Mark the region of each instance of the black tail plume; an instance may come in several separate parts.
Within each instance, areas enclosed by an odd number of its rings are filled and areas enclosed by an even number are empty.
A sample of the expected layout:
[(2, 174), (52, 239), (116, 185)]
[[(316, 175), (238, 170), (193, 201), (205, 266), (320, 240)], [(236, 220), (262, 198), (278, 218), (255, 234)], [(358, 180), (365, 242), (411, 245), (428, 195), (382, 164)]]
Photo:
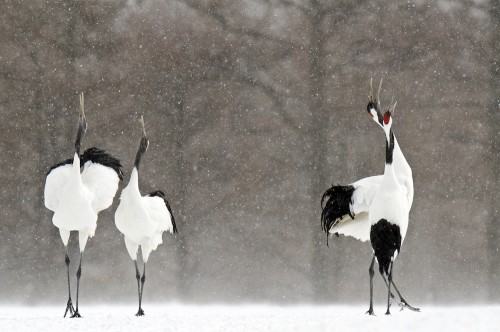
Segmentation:
[(321, 199), (322, 212), (321, 217), (322, 230), (327, 234), (327, 246), (328, 244), (328, 236), (330, 229), (336, 225), (345, 215), (349, 215), (354, 220), (354, 215), (350, 209), (350, 205), (354, 188), (352, 185), (343, 186), (339, 185), (332, 185), (332, 187), (326, 190)]

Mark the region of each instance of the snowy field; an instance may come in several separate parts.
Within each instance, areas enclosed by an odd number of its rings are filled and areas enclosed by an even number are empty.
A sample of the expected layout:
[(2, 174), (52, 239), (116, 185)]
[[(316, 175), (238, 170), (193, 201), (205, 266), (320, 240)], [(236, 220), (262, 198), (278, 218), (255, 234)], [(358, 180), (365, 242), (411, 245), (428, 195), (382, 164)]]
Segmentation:
[(11, 307), (3, 305), (0, 308), (0, 331), (72, 331), (104, 331), (108, 332), (115, 331), (334, 331), (338, 332), (345, 331), (424, 331), (428, 332), (435, 331), (443, 332), (450, 331), (499, 331), (500, 323), (500, 306), (440, 307), (422, 306), (422, 313), (417, 313), (406, 310), (401, 312), (394, 308), (392, 316), (385, 316), (385, 307), (375, 306), (376, 317), (371, 317), (364, 314), (367, 308), (363, 306), (285, 306), (248, 305), (224, 306), (209, 305), (205, 306), (183, 305), (160, 305), (146, 304), (144, 308), (146, 316), (135, 318), (134, 314), (137, 310), (135, 306), (86, 306), (82, 304), (80, 308), (83, 319), (62, 319), (63, 307)]

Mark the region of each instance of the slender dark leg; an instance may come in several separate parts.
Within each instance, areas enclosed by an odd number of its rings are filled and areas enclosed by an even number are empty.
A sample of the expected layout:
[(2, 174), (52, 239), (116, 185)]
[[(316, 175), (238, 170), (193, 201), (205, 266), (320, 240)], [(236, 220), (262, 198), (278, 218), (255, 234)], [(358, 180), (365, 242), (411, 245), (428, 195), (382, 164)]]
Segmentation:
[(370, 304), (369, 309), (366, 313), (370, 315), (374, 315), (373, 306), (373, 286), (374, 268), (375, 256), (373, 256), (369, 269), (370, 283)]
[(140, 297), (141, 295), (141, 300), (142, 302), (142, 297), (143, 293), (144, 285), (146, 278), (145, 273), (146, 267), (146, 263), (144, 263), (143, 272), (143, 274), (141, 278), (141, 292)]
[[(404, 304), (401, 302), (396, 300), (394, 295), (391, 290), (390, 294), (391, 300), (391, 306), (393, 301), (401, 308), (401, 311), (404, 307)], [(381, 273), (382, 279), (384, 280), (384, 284), (385, 282), (387, 288), (389, 289), (389, 285), (383, 273)]]
[(388, 289), (387, 306), (387, 310), (385, 314), (388, 315), (390, 315), (390, 302), (391, 294), (390, 287), (392, 280), (392, 275), (393, 263), (392, 261), (389, 268), (388, 279)]
[(143, 316), (144, 314), (144, 312), (141, 307), (142, 301), (142, 295), (140, 283), (141, 278), (137, 263), (136, 259), (134, 262), (136, 271), (136, 276), (138, 288), (138, 289), (139, 309), (136, 315), (137, 316)]
[(81, 318), (81, 316), (79, 313), (78, 307), (79, 291), (79, 286), (81, 274), (81, 267), (83, 255), (83, 252), (81, 252), (79, 267), (76, 274), (77, 278), (77, 284), (76, 303), (76, 309), (74, 313), (71, 317), (72, 318)]
[[(141, 286), (140, 299), (140, 303), (142, 303), (142, 299), (143, 293), (144, 285), (146, 278), (145, 272), (146, 268), (146, 263), (144, 263), (143, 272), (143, 274), (141, 278)], [(141, 311), (141, 316), (146, 314), (144, 312), (141, 308), (140, 313)]]
[(67, 269), (67, 273), (68, 287), (68, 291), (69, 295), (66, 309), (64, 315), (65, 318), (69, 310), (71, 316), (72, 315), (73, 315), (75, 310), (74, 309), (71, 298), (70, 279), (69, 273), (69, 269), (70, 261), (67, 250), (67, 246), (66, 248), (65, 262)]
[[(392, 285), (396, 291), (400, 299), (399, 301), (395, 299), (395, 296), (394, 296), (391, 291), (391, 300), (393, 300), (401, 309), (402, 310), (406, 308), (413, 311), (420, 312), (420, 309), (412, 306), (407, 303), (406, 301), (402, 296), (395, 284), (393, 279), (391, 283)], [(389, 288), (389, 284), (383, 274), (381, 274), (382, 277), (387, 287)]]
[(391, 281), (391, 283), (396, 291), (400, 299), (401, 304), (402, 304), (401, 308), (403, 309), (405, 307), (413, 311), (421, 312), (420, 311), (420, 309), (412, 306), (408, 304), (404, 298), (402, 296), (395, 284), (394, 281)]

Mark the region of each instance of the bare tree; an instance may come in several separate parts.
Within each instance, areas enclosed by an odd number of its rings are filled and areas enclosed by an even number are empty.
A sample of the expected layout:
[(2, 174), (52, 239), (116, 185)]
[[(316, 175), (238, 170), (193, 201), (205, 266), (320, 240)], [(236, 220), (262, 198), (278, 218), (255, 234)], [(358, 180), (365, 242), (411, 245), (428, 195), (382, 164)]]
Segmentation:
[[(77, 91), (88, 95), (89, 144), (100, 144), (121, 158), (127, 172), (137, 147), (137, 118), (143, 113), (151, 143), (144, 171), (143, 190), (164, 189), (178, 221), (179, 236), (167, 239), (151, 263), (157, 265), (164, 278), (150, 281), (159, 299), (173, 297), (194, 301), (235, 301), (239, 298), (261, 301), (327, 301), (354, 300), (354, 295), (368, 293), (367, 272), (370, 247), (348, 238), (331, 238), (329, 249), (319, 223), (321, 194), (331, 183), (344, 183), (383, 172), (383, 135), (366, 116), (368, 78), (384, 78), (383, 105), (393, 94), (398, 102), (395, 129), (401, 146), (414, 171), (415, 195), (405, 247), (398, 263), (405, 278), (401, 285), (428, 302), (440, 297), (459, 299), (444, 280), (451, 274), (456, 284), (462, 285), (469, 301), (497, 297), (498, 269), (498, 196), (494, 188), (498, 180), (498, 7), (495, 2), (451, 5), (445, 2), (433, 4), (416, 2), (255, 0), (243, 1), (149, 0), (145, 1), (82, 1), (13, 3), (7, 0), (0, 15), (0, 104), (1, 172), (2, 232), (6, 242), (0, 248), (5, 259), (0, 266), (7, 276), (2, 289), (13, 295), (16, 279), (27, 280), (28, 294), (36, 294), (39, 283), (48, 284), (53, 276), (45, 267), (59, 267), (50, 254), (60, 252), (59, 237), (43, 204), (43, 185), (46, 169), (72, 149)], [(88, 250), (88, 257), (96, 258), (88, 268), (95, 270), (88, 284), (105, 298), (116, 300), (122, 285), (103, 282), (131, 269), (111, 211), (103, 213), (96, 236)], [(475, 289), (472, 281), (490, 285)], [(54, 288), (47, 297), (59, 294)]]
[(500, 217), (499, 206), (500, 196), (495, 184), (500, 183), (499, 169), (500, 161), (500, 57), (500, 4), (495, 1), (491, 1), (489, 10), (492, 27), (490, 41), (490, 83), (489, 123), (490, 139), (491, 143), (489, 152), (491, 157), (492, 173), (492, 178), (488, 189), (491, 194), (489, 219), (488, 223), (487, 232), (489, 263), (489, 299), (496, 302), (500, 297), (500, 227), (498, 227), (498, 221)]

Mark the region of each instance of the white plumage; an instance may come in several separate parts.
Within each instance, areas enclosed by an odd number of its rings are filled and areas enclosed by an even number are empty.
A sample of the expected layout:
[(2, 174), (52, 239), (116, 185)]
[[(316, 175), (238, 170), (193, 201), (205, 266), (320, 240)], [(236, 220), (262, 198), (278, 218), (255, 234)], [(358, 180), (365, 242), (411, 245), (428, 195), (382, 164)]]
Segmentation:
[(52, 220), (54, 225), (59, 228), (63, 244), (67, 247), (70, 231), (77, 231), (81, 232), (79, 241), (80, 251), (84, 251), (87, 240), (95, 234), (98, 213), (111, 205), (117, 190), (120, 179), (116, 171), (111, 168), (89, 160), (82, 166), (84, 171), (80, 172), (80, 157), (75, 153), (72, 164), (64, 164), (54, 169), (47, 175), (44, 193), (45, 206), (54, 212)]
[[(119, 231), (123, 233), (126, 247), (131, 258), (134, 262), (138, 287), (139, 309), (136, 315), (141, 316), (145, 314), (141, 306), (145, 279), (145, 272), (146, 266), (150, 253), (157, 249), (158, 245), (162, 243), (162, 238), (163, 232), (168, 231), (172, 233), (177, 233), (177, 228), (169, 204), (162, 191), (156, 191), (144, 196), (141, 195), (138, 182), (138, 172), (141, 158), (148, 148), (149, 142), (146, 136), (143, 118), (141, 116), (142, 135), (134, 166), (128, 185), (123, 189), (120, 199), (120, 203), (115, 213), (115, 224)], [(144, 270), (141, 278), (137, 264), (137, 255), (139, 247), (141, 247), (142, 257), (144, 264)]]
[(350, 185), (354, 188), (349, 205), (349, 209), (354, 218), (353, 218), (348, 214), (343, 215), (341, 219), (328, 231), (332, 234), (338, 233), (347, 236), (351, 236), (361, 241), (369, 241), (370, 237), (370, 226), (368, 218), (368, 213), (372, 200), (379, 188), (382, 176), (372, 176), (356, 181)]
[[(384, 114), (382, 124), (386, 138), (386, 158), (384, 174), (381, 180), (379, 188), (372, 200), (369, 211), (369, 221), (371, 228), (370, 235), (370, 239), (374, 254), (369, 270), (370, 276), (370, 305), (367, 313), (374, 316), (373, 305), (373, 278), (374, 272), (373, 267), (375, 259), (377, 260), (381, 277), (387, 276), (386, 284), (388, 289), (386, 316), (390, 314), (390, 300), (392, 295), (391, 290), (391, 285), (393, 285), (392, 274), (394, 261), (399, 253), (407, 231), (409, 215), (410, 205), (408, 201), (408, 190), (399, 181), (396, 176), (395, 167), (393, 163), (393, 156), (395, 139), (391, 129), (392, 125), (392, 115), (395, 104)], [(419, 310), (408, 305), (399, 292), (394, 283), (394, 287), (398, 293), (401, 300), (400, 304), (416, 311)]]
[(120, 199), (120, 204), (117, 209), (115, 215), (115, 223), (119, 231), (124, 234), (125, 241), (128, 252), (132, 260), (137, 260), (137, 254), (139, 246), (141, 246), (142, 258), (146, 263), (151, 252), (155, 250), (162, 241), (162, 234), (166, 231), (173, 233), (174, 229), (171, 218), (171, 215), (163, 199), (158, 196), (141, 196), (138, 184), (138, 171), (134, 166), (129, 183), (122, 191)]
[[(368, 214), (372, 201), (381, 185), (383, 175), (378, 175), (361, 179), (347, 186), (334, 186), (324, 193), (322, 200), (323, 210), (322, 220), (324, 230), (331, 234), (341, 234), (347, 236), (351, 236), (361, 241), (368, 241), (371, 227)], [(408, 206), (411, 209), (414, 193), (412, 171), (402, 152), (395, 136), (394, 137), (393, 164), (396, 178), (405, 194)], [(370, 83), (371, 90), (369, 98), (370, 98), (367, 108), (368, 113), (379, 126), (384, 129), (379, 97), (382, 80), (381, 80), (378, 92), (377, 97), (373, 97), (373, 90)], [(348, 187), (352, 187), (348, 197), (342, 197), (340, 203), (335, 195), (339, 196), (339, 190), (333, 190), (337, 187)], [(349, 193), (341, 191), (342, 196)], [(323, 204), (326, 199), (327, 205)]]
[[(407, 232), (410, 207), (410, 203), (408, 200), (408, 189), (400, 181), (396, 175), (395, 167), (392, 156), (390, 159), (386, 161), (384, 173), (380, 180), (380, 185), (373, 198), (369, 208), (369, 223), (371, 227), (383, 219), (390, 224), (398, 226), (401, 237), (401, 245)], [(391, 139), (394, 145), (395, 138), (391, 130), (392, 124), (392, 117), (388, 111), (385, 116), (387, 122), (383, 127), (385, 132), (389, 151), (386, 152), (392, 154), (394, 147), (390, 148)]]
[[(94, 147), (87, 150), (80, 156), (81, 141), (86, 132), (87, 125), (84, 113), (83, 93), (80, 97), (80, 113), (79, 124), (75, 146), (75, 152), (73, 157), (55, 165), (50, 169), (46, 177), (44, 192), (45, 207), (54, 212), (52, 219), (54, 225), (59, 229), (60, 235), (66, 249), (66, 262), (68, 277), (68, 287), (69, 297), (64, 317), (69, 310), (71, 317), (81, 317), (78, 311), (78, 300), (79, 282), (81, 274), (81, 265), (84, 249), (89, 238), (95, 234), (97, 223), (98, 213), (111, 205), (117, 190), (119, 182), (122, 178), (121, 166), (119, 161), (104, 151)], [(70, 261), (68, 255), (67, 247), (71, 231), (79, 231), (80, 263), (77, 273), (77, 294), (76, 311), (73, 307), (71, 299), (71, 292), (69, 278), (69, 267)]]
[[(327, 234), (341, 234), (353, 237), (362, 241), (370, 240), (374, 253), (370, 269), (370, 307), (368, 313), (373, 314), (372, 300), (373, 296), (373, 266), (376, 259), (379, 264), (380, 273), (387, 276), (388, 298), (394, 298), (389, 287), (393, 285), (400, 298), (399, 305), (415, 311), (420, 310), (411, 306), (403, 299), (392, 279), (392, 264), (398, 254), (407, 231), (409, 212), (411, 208), (414, 194), (412, 172), (391, 129), (392, 125), (392, 117), (396, 104), (392, 105), (391, 109), (383, 115), (380, 110), (379, 96), (382, 80), (380, 83), (377, 97), (373, 98), (373, 88), (370, 80), (370, 101), (366, 109), (373, 119), (384, 131), (386, 138), (386, 162), (384, 174), (365, 178), (346, 186), (334, 185), (325, 192), (321, 201), (323, 210), (321, 218), (323, 229)], [(389, 314), (389, 299), (387, 312)]]
[[(363, 242), (369, 240), (369, 234), (371, 225), (368, 219), (368, 215), (371, 204), (382, 183), (383, 175), (364, 178), (353, 183), (350, 185), (354, 188), (349, 205), (349, 210), (352, 214), (353, 218), (348, 214), (344, 214), (335, 225), (330, 228), (329, 233), (332, 234), (338, 233), (346, 236), (351, 236)], [(406, 204), (411, 208), (414, 194), (412, 173), (411, 169), (404, 156), (394, 136), (394, 160), (393, 162), (396, 179), (400, 185), (400, 189), (404, 191), (404, 195), (406, 199)]]
[[(393, 164), (395, 175), (398, 181), (405, 191), (405, 195), (410, 208), (412, 207), (414, 193), (412, 171), (402, 152), (395, 135), (393, 135), (394, 144), (393, 157)], [(374, 121), (385, 131), (383, 123), (380, 116), (381, 114), (379, 100), (375, 103), (369, 103), (367, 108), (369, 113)], [(395, 102), (392, 108), (393, 112), (394, 112), (396, 104)], [(392, 122), (392, 115), (391, 117), (391, 124)]]

